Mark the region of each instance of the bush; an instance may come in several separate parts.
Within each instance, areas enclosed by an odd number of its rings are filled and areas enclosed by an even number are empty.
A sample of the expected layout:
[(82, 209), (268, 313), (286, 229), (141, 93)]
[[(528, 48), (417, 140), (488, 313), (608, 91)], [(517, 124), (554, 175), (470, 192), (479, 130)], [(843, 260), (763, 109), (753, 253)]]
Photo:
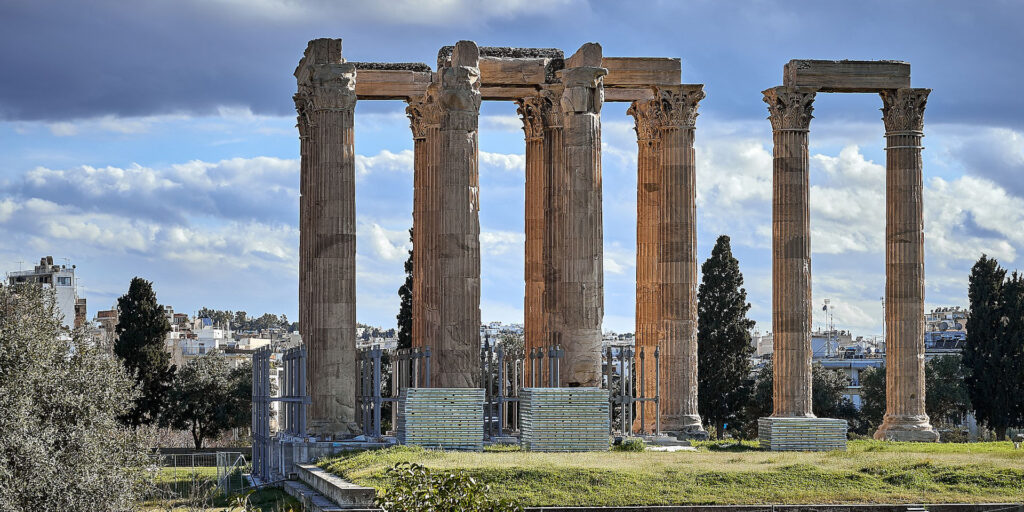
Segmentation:
[(434, 512), (500, 512), (523, 511), (522, 506), (507, 500), (492, 500), (487, 495), (490, 491), (489, 486), (461, 472), (453, 471), (434, 472), (427, 468), (415, 463), (406, 462), (397, 464), (385, 471), (389, 486), (377, 498), (377, 505), (389, 512), (416, 512), (426, 510)]
[(619, 444), (614, 446), (613, 451), (630, 452), (642, 452), (646, 449), (646, 444), (644, 440), (640, 438), (629, 438), (624, 440)]

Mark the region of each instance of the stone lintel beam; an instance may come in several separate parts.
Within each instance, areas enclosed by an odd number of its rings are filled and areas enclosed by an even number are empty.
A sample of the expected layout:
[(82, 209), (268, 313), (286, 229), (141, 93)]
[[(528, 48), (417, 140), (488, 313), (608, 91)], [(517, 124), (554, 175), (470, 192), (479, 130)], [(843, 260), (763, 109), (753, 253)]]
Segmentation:
[(783, 67), (783, 85), (790, 87), (811, 87), (823, 92), (879, 92), (886, 90), (910, 87), (910, 63), (888, 60), (867, 61), (847, 60), (792, 60)]
[(874, 435), (876, 439), (903, 441), (937, 441), (939, 436), (931, 425), (925, 408), (924, 333), (924, 299), (925, 294), (922, 160), (923, 115), (930, 89), (905, 89), (883, 91), (883, 119), (886, 131), (886, 309), (886, 412), (882, 424)]
[(813, 109), (814, 89), (777, 87), (763, 91), (773, 130), (773, 167), (772, 322), (774, 337), (773, 372), (773, 417), (812, 417), (811, 285), (810, 225), (809, 220), (809, 176), (808, 131)]
[(440, 138), (440, 193), (439, 197), (440, 219), (438, 262), (440, 285), (440, 332), (439, 349), (433, 357), (431, 371), (436, 377), (436, 387), (478, 387), (480, 338), (480, 254), (478, 144), (478, 125), (480, 101), (479, 49), (472, 41), (460, 41), (455, 47), (449, 60), (439, 72), (440, 80), (439, 101), (441, 109), (439, 134)]
[(308, 352), (307, 387), (311, 401), (307, 414), (310, 433), (331, 437), (359, 432), (355, 414), (356, 373), (355, 232), (355, 189), (353, 115), (356, 102), (356, 67), (341, 58), (341, 39), (318, 39), (310, 42), (295, 72), (298, 90), (294, 97), (300, 134), (300, 320)]
[(681, 62), (679, 58), (610, 57), (603, 57), (601, 67), (608, 69), (608, 74), (605, 79), (605, 88), (618, 87), (623, 87), (679, 84), (681, 80)]

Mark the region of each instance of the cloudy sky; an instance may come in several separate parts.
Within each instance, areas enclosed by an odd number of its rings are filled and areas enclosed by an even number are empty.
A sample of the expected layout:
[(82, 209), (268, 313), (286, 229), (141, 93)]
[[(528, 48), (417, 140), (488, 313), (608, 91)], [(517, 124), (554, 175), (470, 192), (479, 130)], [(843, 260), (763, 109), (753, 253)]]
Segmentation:
[[(587, 41), (601, 42), (606, 56), (681, 57), (684, 82), (707, 84), (697, 133), (699, 253), (703, 262), (719, 234), (731, 235), (759, 329), (770, 330), (771, 135), (760, 91), (781, 82), (782, 65), (792, 58), (905, 60), (911, 62), (913, 86), (934, 88), (926, 113), (925, 188), (927, 307), (965, 304), (968, 268), (984, 252), (1017, 269), (1024, 244), (1024, 97), (1021, 93), (1024, 4), (1015, 1), (587, 2), (580, 0), (395, 0), (388, 2), (265, 0), (92, 1), (82, 2), (0, 0), (0, 271), (18, 270), (46, 255), (75, 263), (91, 312), (111, 306), (136, 274), (153, 281), (160, 301), (188, 313), (204, 307), (297, 315), (298, 143), (291, 95), (296, 87), (291, 74), (309, 38), (341, 37), (349, 60), (435, 62), (438, 48), (464, 38), (489, 46), (560, 47), (570, 54)], [(813, 301), (833, 300), (836, 325), (866, 336), (880, 333), (884, 272), (884, 142), (877, 95), (818, 95), (811, 135)], [(358, 318), (365, 323), (393, 326), (411, 222), (412, 143), (402, 102), (364, 102), (357, 107)], [(522, 134), (513, 104), (484, 103), (481, 125), (482, 318), (509, 322), (522, 320), (524, 159)], [(634, 315), (636, 142), (624, 103), (611, 103), (603, 109), (606, 329), (632, 332)]]

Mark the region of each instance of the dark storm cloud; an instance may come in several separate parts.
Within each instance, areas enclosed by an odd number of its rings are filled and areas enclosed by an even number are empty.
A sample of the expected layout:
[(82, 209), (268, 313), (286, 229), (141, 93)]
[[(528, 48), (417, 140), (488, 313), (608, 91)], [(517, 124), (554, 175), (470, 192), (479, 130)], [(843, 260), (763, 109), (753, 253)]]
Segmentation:
[[(684, 60), (684, 82), (706, 82), (709, 95), (702, 107), (732, 118), (764, 117), (759, 91), (780, 83), (782, 65), (791, 58), (903, 59), (912, 62), (914, 86), (935, 88), (929, 107), (929, 121), (1023, 126), (1024, 98), (1014, 90), (1024, 77), (1017, 53), (1024, 44), (1018, 21), (1024, 17), (1024, 2), (908, 2), (656, 2), (638, 9), (634, 3), (536, 2), (513, 0), (479, 3), (465, 1), (395, 0), (388, 2), (240, 0), (116, 2), (110, 0), (82, 1), (4, 1), (0, 7), (0, 118), (20, 120), (60, 120), (104, 115), (133, 116), (173, 112), (208, 113), (223, 105), (249, 107), (256, 113), (282, 115), (291, 113), (292, 71), (308, 38), (345, 37), (345, 55), (354, 60), (415, 61), (433, 63), (438, 47), (466, 37), (488, 45), (557, 46), (570, 53), (584, 41), (601, 41), (608, 55), (678, 56)], [(866, 113), (840, 108), (831, 115), (863, 118)]]

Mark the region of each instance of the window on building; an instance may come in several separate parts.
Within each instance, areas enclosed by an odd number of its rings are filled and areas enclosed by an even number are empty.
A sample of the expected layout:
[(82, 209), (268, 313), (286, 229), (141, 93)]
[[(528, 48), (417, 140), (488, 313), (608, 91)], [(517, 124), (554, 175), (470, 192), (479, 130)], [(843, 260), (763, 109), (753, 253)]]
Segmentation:
[(57, 285), (60, 286), (71, 286), (72, 284), (72, 277), (68, 276), (58, 276), (57, 279)]

